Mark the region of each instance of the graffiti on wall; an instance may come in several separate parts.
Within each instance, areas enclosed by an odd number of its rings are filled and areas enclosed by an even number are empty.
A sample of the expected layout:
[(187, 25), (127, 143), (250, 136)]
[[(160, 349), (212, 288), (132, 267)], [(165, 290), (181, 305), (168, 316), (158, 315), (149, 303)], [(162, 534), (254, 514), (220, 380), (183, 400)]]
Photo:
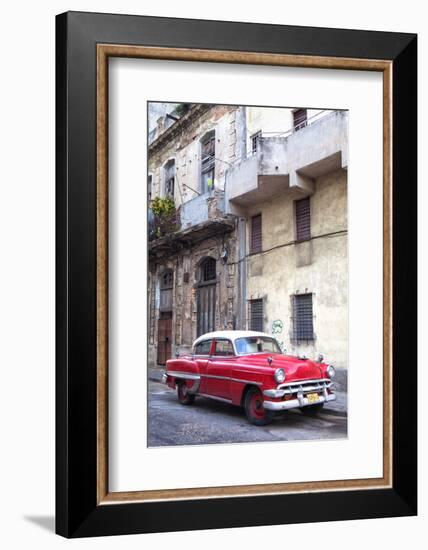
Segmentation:
[(281, 334), (283, 330), (283, 324), (282, 320), (277, 319), (272, 322), (272, 334)]
[(277, 319), (272, 322), (272, 327), (271, 331), (272, 333), (276, 338), (280, 347), (282, 352), (285, 353), (286, 351), (285, 347), (285, 343), (284, 341), (279, 339), (278, 335), (280, 335), (283, 333), (284, 325), (282, 320), (278, 319)]

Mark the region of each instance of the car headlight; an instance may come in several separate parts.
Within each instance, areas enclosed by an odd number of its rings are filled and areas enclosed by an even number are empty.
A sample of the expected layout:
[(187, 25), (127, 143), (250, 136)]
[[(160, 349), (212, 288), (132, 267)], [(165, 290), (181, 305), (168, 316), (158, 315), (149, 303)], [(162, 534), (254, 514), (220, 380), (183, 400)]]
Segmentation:
[(331, 365), (330, 364), (327, 368), (327, 373), (330, 378), (334, 378), (335, 374), (335, 370), (333, 366)]
[(284, 369), (280, 368), (279, 368), (275, 370), (274, 374), (274, 378), (277, 383), (283, 383), (286, 377)]

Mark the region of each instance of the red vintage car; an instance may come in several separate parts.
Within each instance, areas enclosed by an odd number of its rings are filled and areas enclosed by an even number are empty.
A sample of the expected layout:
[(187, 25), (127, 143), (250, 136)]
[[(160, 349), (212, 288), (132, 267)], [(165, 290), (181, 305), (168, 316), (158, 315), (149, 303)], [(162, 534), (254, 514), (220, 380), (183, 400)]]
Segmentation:
[(265, 333), (249, 331), (222, 331), (204, 334), (194, 342), (192, 355), (182, 356), (167, 361), (163, 380), (170, 388), (177, 389), (178, 401), (184, 405), (191, 405), (198, 395), (215, 399), (244, 407), (248, 420), (259, 427), (272, 421), (275, 412), (296, 408), (307, 414), (316, 414), (323, 408), (324, 403), (335, 400), (336, 396), (332, 390), (332, 382), (335, 372), (333, 367), (323, 362), (316, 362), (303, 357), (288, 356), (283, 354), (275, 338)]

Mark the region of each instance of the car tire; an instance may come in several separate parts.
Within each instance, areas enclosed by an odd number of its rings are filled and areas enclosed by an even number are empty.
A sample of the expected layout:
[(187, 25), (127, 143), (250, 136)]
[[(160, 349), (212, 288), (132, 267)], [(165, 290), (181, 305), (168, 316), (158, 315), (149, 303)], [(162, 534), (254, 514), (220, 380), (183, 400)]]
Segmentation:
[(193, 395), (188, 392), (188, 388), (185, 382), (181, 382), (177, 384), (177, 394), (179, 403), (183, 405), (192, 405), (195, 399), (195, 395)]
[(306, 406), (301, 408), (301, 411), (304, 415), (309, 416), (315, 416), (319, 414), (322, 410), (324, 406), (324, 403), (318, 403), (320, 404)]
[(259, 389), (254, 387), (250, 387), (245, 395), (244, 404), (245, 412), (248, 420), (251, 423), (258, 426), (263, 426), (268, 424), (273, 421), (274, 412), (263, 408), (263, 398), (262, 394)]

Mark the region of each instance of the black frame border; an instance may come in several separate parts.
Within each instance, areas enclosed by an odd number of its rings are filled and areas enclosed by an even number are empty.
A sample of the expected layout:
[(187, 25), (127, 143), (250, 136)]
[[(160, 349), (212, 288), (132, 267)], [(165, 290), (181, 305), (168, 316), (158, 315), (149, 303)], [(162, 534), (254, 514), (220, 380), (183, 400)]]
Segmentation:
[[(67, 12), (56, 17), (56, 482), (56, 533), (66, 537), (76, 537), (312, 522), (415, 515), (417, 511), (417, 190), (417, 35), (411, 34), (166, 18), (74, 12)], [(96, 43), (239, 51), (384, 60), (393, 61), (393, 197), (393, 312), (393, 488), (155, 502), (97, 505), (96, 276)]]

